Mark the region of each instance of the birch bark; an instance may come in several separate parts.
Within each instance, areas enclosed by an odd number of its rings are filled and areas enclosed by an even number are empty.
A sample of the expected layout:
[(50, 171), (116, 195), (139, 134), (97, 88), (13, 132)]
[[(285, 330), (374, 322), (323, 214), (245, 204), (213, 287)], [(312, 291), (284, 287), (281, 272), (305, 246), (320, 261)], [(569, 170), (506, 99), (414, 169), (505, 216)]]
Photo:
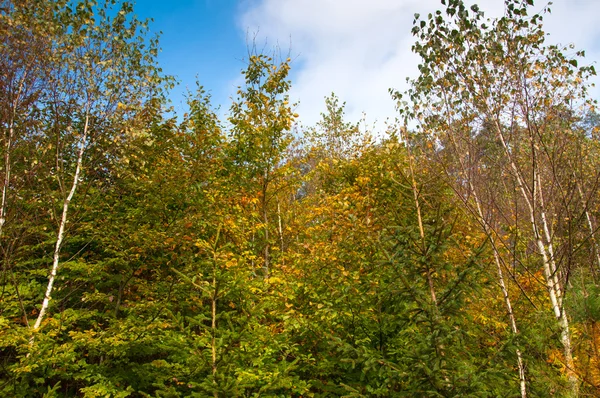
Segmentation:
[(44, 297), (40, 311), (33, 327), (33, 331), (37, 331), (40, 327), (48, 309), (51, 300), (54, 284), (60, 265), (60, 255), (65, 233), (66, 226), (68, 221), (68, 216), (69, 206), (74, 196), (78, 186), (83, 163), (83, 159), (89, 130), (89, 105), (86, 113), (84, 126), (81, 138), (79, 143), (79, 147), (74, 176), (69, 193), (64, 199), (61, 218), (59, 225), (56, 242), (53, 255), (53, 262)]
[[(578, 396), (578, 381), (575, 371), (568, 317), (563, 305), (563, 290), (560, 285), (554, 254), (554, 247), (547, 219), (544, 200), (542, 191), (543, 187), (537, 164), (533, 164), (533, 189), (529, 189), (531, 197), (527, 194), (528, 189), (523, 179), (522, 174), (513, 156), (498, 120), (494, 119), (495, 129), (509, 163), (521, 195), (527, 205), (533, 235), (538, 251), (542, 258), (543, 268), (547, 289), (553, 312), (561, 330), (561, 340), (569, 379), (573, 395)], [(537, 219), (538, 215), (542, 225), (538, 224)], [(535, 208), (539, 209), (537, 215)]]
[[(492, 226), (491, 226), (484, 213), (480, 197), (472, 178), (467, 178), (468, 193), (464, 195), (455, 190), (465, 206), (470, 207), (473, 205), (469, 203), (469, 197), (472, 197), (475, 206), (474, 213), (485, 234), (489, 240), (491, 245), (496, 271), (498, 278), (498, 284), (500, 288), (509, 319), (512, 335), (517, 336), (519, 332), (503, 269), (503, 264), (501, 255), (496, 241), (496, 237)], [(525, 363), (520, 349), (518, 347), (515, 351), (517, 358), (517, 363), (519, 375), (519, 383), (521, 398), (527, 398), (527, 381), (525, 369)], [(452, 144), (461, 172), (465, 176), (469, 175), (468, 169), (462, 156), (465, 152), (468, 156), (470, 151), (466, 151), (458, 145), (456, 138), (451, 132), (447, 138)]]

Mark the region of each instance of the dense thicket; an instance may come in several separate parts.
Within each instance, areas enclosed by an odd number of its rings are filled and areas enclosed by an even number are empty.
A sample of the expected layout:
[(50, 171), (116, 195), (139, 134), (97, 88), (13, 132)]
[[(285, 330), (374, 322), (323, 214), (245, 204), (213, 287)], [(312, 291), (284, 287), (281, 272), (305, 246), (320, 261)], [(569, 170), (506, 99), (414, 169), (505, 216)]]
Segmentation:
[(505, 17), (488, 21), (476, 5), (468, 9), (460, 0), (443, 0), (444, 9), (414, 22), (415, 52), (421, 56), (420, 74), (407, 93), (393, 93), (402, 121), (384, 131), (366, 131), (344, 119), (344, 105), (334, 95), (326, 99), (321, 121), (311, 128), (294, 128), (297, 116), (288, 99), (290, 61), (251, 52), (244, 78), (226, 120), (219, 119), (203, 89), (189, 95), (187, 114), (169, 118), (164, 99), (171, 82), (156, 65), (157, 39), (149, 38), (146, 24), (133, 18), (130, 4), (31, 0), (1, 0), (0, 5), (0, 142), (2, 149), (0, 225), (0, 395), (15, 397), (344, 396), (419, 397), (600, 396), (600, 254), (597, 237), (599, 164), (598, 117), (586, 95), (586, 79), (595, 71), (564, 55), (567, 51), (544, 43), (543, 14), (528, 15), (532, 0), (507, 0)]

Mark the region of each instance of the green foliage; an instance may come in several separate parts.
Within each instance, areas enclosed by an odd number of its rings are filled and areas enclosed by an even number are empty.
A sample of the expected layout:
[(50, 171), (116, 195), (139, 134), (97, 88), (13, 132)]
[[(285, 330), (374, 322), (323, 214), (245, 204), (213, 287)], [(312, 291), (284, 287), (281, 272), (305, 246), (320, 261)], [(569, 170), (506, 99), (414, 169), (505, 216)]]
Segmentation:
[[(570, 313), (576, 361), (585, 393), (600, 385), (597, 268), (581, 266), (598, 252), (594, 234), (584, 229), (598, 217), (593, 178), (597, 146), (595, 113), (584, 119), (560, 103), (584, 94), (583, 80), (591, 71), (561, 56), (557, 48), (544, 48), (539, 15), (528, 17), (529, 1), (508, 0), (506, 17), (486, 22), (481, 11), (458, 0), (445, 1), (446, 9), (414, 22), (415, 51), (424, 59), (408, 97), (412, 105), (399, 103), (402, 116), (419, 119), (426, 132), (388, 125), (389, 135), (368, 132), (345, 120), (344, 104), (334, 95), (326, 99), (321, 121), (313, 129), (293, 131), (296, 116), (288, 100), (290, 62), (252, 53), (243, 74), (245, 81), (231, 107), (228, 124), (222, 123), (202, 87), (188, 95), (188, 112), (179, 119), (165, 117), (164, 89), (171, 83), (154, 64), (158, 42), (147, 38), (148, 25), (135, 19), (129, 2), (0, 1), (1, 66), (17, 80), (0, 77), (0, 92), (12, 93), (14, 81), (23, 83), (23, 96), (0, 106), (3, 153), (2, 184), (12, 187), (2, 204), (0, 295), (0, 395), (19, 397), (324, 397), (335, 396), (358, 397), (507, 397), (519, 394), (518, 351), (527, 365), (527, 391), (530, 396), (560, 396), (569, 387), (560, 344), (561, 329), (548, 311), (539, 258), (533, 253), (526, 222), (506, 216), (492, 223), (495, 235), (483, 231), (469, 201), (456, 200), (484, 181), (493, 182), (480, 191), (488, 219), (523, 207), (521, 200), (512, 200), (516, 182), (502, 173), (509, 167), (491, 117), (476, 118), (484, 107), (511, 104), (519, 90), (500, 91), (494, 82), (505, 64), (527, 49), (544, 55), (515, 72), (542, 71), (556, 78), (554, 88), (577, 87), (580, 93), (567, 92), (534, 117), (549, 128), (536, 136), (546, 155), (570, 161), (548, 194), (568, 185), (570, 195), (553, 219), (554, 237), (561, 243), (559, 255), (570, 275), (564, 306)], [(60, 266), (48, 313), (38, 331), (32, 329), (43, 297), (65, 199), (82, 144), (86, 154), (77, 195), (71, 204), (66, 236), (59, 253)], [(507, 262), (502, 264), (520, 331), (513, 334), (493, 265), (497, 253)], [(538, 149), (520, 145), (516, 157), (527, 160)], [(528, 135), (526, 129), (513, 129), (512, 146)], [(535, 87), (543, 103), (551, 87), (544, 82)], [(453, 100), (444, 117), (441, 106), (444, 91)], [(576, 145), (560, 144), (567, 135)], [(581, 210), (579, 191), (589, 213)], [(87, 121), (90, 134), (82, 141)]]
[(271, 173), (281, 162), (284, 151), (289, 144), (291, 138), (289, 134), (295, 116), (290, 107), (287, 91), (290, 87), (290, 83), (287, 79), (290, 67), (289, 59), (279, 65), (275, 65), (272, 58), (262, 55), (252, 55), (248, 61), (248, 69), (243, 72), (246, 84), (245, 89), (239, 88), (238, 93), (239, 98), (232, 105), (229, 121), (233, 126), (232, 133), (233, 161), (249, 173), (246, 177), (250, 179), (258, 178), (269, 179)]

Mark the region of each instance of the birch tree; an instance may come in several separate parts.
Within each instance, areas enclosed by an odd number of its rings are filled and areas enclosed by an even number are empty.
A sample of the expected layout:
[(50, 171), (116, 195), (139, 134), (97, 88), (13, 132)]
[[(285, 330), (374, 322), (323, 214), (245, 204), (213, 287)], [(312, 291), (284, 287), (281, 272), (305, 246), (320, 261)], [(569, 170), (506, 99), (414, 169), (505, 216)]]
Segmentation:
[(131, 16), (131, 4), (112, 1), (100, 5), (86, 0), (77, 3), (60, 2), (48, 6), (44, 13), (39, 15), (46, 25), (47, 31), (52, 32), (46, 98), (43, 104), (44, 118), (41, 145), (52, 148), (53, 158), (46, 166), (47, 177), (54, 181), (59, 190), (56, 214), (56, 238), (48, 280), (43, 301), (32, 329), (34, 333), (41, 327), (50, 305), (54, 286), (61, 262), (61, 249), (68, 234), (70, 220), (69, 215), (71, 205), (81, 184), (89, 180), (86, 176), (86, 162), (92, 162), (93, 155), (110, 159), (111, 146), (115, 146), (126, 134), (125, 123), (161, 88), (161, 79), (154, 65), (154, 58), (157, 53), (157, 40), (146, 39), (147, 25)]
[(43, 24), (33, 18), (33, 14), (24, 7), (15, 7), (11, 1), (2, 1), (0, 8), (4, 11), (0, 13), (0, 29), (2, 40), (0, 44), (0, 69), (4, 71), (0, 76), (0, 90), (3, 100), (0, 110), (0, 125), (2, 130), (3, 172), (0, 211), (0, 238), (3, 233), (3, 228), (7, 221), (8, 206), (13, 166), (15, 162), (13, 154), (16, 147), (22, 144), (27, 133), (31, 131), (33, 123), (32, 116), (38, 106), (43, 89), (44, 81), (44, 62), (47, 58), (47, 53), (49, 46), (47, 38), (43, 33)]
[(2, 254), (2, 291), (0, 301), (4, 300), (12, 293), (18, 301), (24, 324), (28, 325), (29, 321), (27, 311), (14, 268), (15, 255), (22, 245), (26, 235), (27, 222), (32, 216), (23, 211), (22, 204), (28, 177), (37, 167), (34, 154), (36, 150), (29, 137), (35, 134), (37, 122), (36, 117), (39, 112), (46, 84), (49, 41), (44, 29), (43, 21), (35, 18), (36, 11), (41, 7), (34, 2), (25, 1), (21, 7), (16, 7), (11, 0), (0, 1), (0, 72), (0, 96), (3, 100), (0, 106), (0, 152), (2, 156), (0, 171), (1, 198), (0, 203), (0, 246)]
[[(401, 102), (408, 97), (409, 111), (404, 115), (421, 122), (426, 131), (432, 134), (437, 145), (451, 144), (445, 137), (452, 135), (456, 126), (461, 125), (466, 136), (474, 139), (487, 125), (498, 143), (504, 166), (501, 177), (514, 181), (519, 201), (523, 203), (530, 230), (529, 237), (537, 250), (551, 309), (560, 328), (564, 359), (572, 395), (577, 396), (579, 386), (574, 361), (569, 321), (563, 301), (566, 292), (570, 267), (559, 254), (569, 250), (554, 232), (566, 198), (572, 195), (560, 172), (566, 166), (569, 143), (573, 138), (570, 129), (556, 129), (556, 120), (565, 112), (578, 112), (577, 106), (584, 105), (586, 96), (586, 78), (595, 72), (592, 67), (577, 67), (577, 61), (564, 55), (564, 49), (546, 44), (542, 26), (543, 14), (527, 15), (533, 0), (505, 0), (505, 17), (487, 20), (475, 4), (469, 10), (461, 0), (442, 1), (446, 8), (422, 19), (416, 14), (413, 32), (417, 39), (413, 49), (421, 58), (420, 73), (405, 97), (395, 95)], [(487, 233), (491, 233), (470, 175), (462, 173), (457, 182), (466, 186), (477, 216)], [(521, 375), (521, 394), (525, 394)], [(475, 168), (484, 166), (479, 163), (470, 165)], [(502, 271), (497, 260), (497, 268)]]

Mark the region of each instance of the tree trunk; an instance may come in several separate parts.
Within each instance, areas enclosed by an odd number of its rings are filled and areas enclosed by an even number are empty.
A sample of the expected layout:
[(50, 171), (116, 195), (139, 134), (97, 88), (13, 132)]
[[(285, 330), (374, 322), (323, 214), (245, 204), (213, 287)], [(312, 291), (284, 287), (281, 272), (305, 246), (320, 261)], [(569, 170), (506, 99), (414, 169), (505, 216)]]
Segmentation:
[[(519, 333), (509, 294), (503, 273), (501, 260), (499, 251), (494, 238), (493, 232), (485, 219), (479, 199), (479, 198), (472, 185), (471, 186), (471, 193), (474, 197), (477, 210), (477, 214), (484, 229), (484, 232), (489, 239), (492, 246), (494, 260), (498, 276), (499, 285), (502, 293), (509, 318), (512, 334), (516, 337)], [(521, 398), (525, 398), (527, 395), (527, 385), (526, 380), (525, 367), (521, 352), (518, 347), (516, 350), (518, 369), (519, 373)]]
[(24, 75), (21, 77), (16, 95), (11, 104), (11, 113), (10, 120), (8, 124), (8, 135), (6, 139), (4, 162), (5, 172), (2, 187), (2, 195), (0, 207), (0, 239), (3, 235), (3, 227), (6, 222), (7, 202), (7, 197), (11, 176), (11, 154), (15, 131), (14, 131), (16, 115), (19, 102), (23, 93), (25, 83), (28, 73), (24, 71)]
[(70, 190), (68, 196), (64, 199), (61, 219), (57, 236), (53, 257), (53, 263), (41, 309), (32, 330), (36, 331), (39, 329), (47, 311), (50, 302), (54, 284), (60, 263), (60, 254), (66, 226), (68, 219), (68, 214), (69, 206), (79, 184), (79, 178), (82, 167), (83, 157), (85, 150), (88, 133), (89, 123), (89, 111), (86, 115), (84, 129), (79, 148), (75, 172)]
[(284, 241), (283, 234), (282, 221), (280, 205), (279, 198), (277, 201), (277, 208), (278, 222), (278, 226), (280, 241), (280, 246), (281, 252), (283, 255), (284, 249)]
[(270, 270), (270, 251), (269, 236), (268, 221), (268, 217), (266, 209), (263, 210), (263, 215), (264, 231), (265, 239), (263, 255), (264, 255), (263, 272), (264, 278), (267, 279), (269, 278)]
[(265, 179), (263, 183), (262, 192), (262, 198), (261, 209), (263, 221), (264, 234), (263, 263), (263, 275), (265, 279), (269, 279), (270, 269), (270, 254), (269, 231), (269, 225), (267, 203), (267, 196), (268, 188), (269, 180), (268, 182), (269, 174), (265, 169)]
[[(496, 132), (512, 169), (520, 192), (528, 207), (531, 225), (535, 242), (542, 258), (544, 275), (553, 312), (561, 330), (561, 342), (563, 346), (565, 360), (572, 396), (578, 396), (579, 385), (575, 370), (567, 315), (562, 305), (562, 293), (554, 256), (554, 249), (545, 211), (542, 190), (542, 181), (536, 164), (533, 165), (533, 189), (531, 190), (532, 198), (530, 199), (527, 193), (525, 184), (500, 127), (498, 120), (494, 119)], [(539, 209), (544, 238), (540, 232), (540, 228), (536, 219), (536, 205)]]
[[(213, 384), (216, 389), (217, 385), (216, 377), (217, 371), (217, 350), (216, 343), (217, 321), (216, 317), (217, 315), (217, 305), (218, 293), (216, 277), (216, 269), (213, 274), (213, 278), (212, 282), (213, 288), (213, 295), (211, 299), (211, 316), (211, 364), (212, 370)], [(218, 392), (215, 388), (214, 394), (213, 392), (215, 398), (218, 397)], [(213, 266), (216, 268), (216, 260), (215, 258)]]
[(4, 165), (5, 169), (4, 178), (2, 189), (2, 195), (0, 209), (0, 239), (3, 235), (3, 227), (6, 221), (7, 193), (10, 182), (11, 166), (11, 161), (10, 156), (13, 136), (14, 134), (14, 119), (10, 121), (9, 129), (9, 133), (7, 139), (5, 148)]
[[(509, 319), (512, 334), (517, 337), (519, 333), (515, 315), (513, 311), (512, 304), (506, 283), (502, 266), (502, 262), (494, 234), (493, 228), (491, 227), (484, 214), (482, 204), (472, 179), (467, 178), (469, 191), (467, 195), (457, 194), (466, 207), (473, 206), (469, 204), (468, 195), (472, 196), (475, 203), (475, 214), (484, 232), (491, 244), (496, 270), (498, 277), (498, 284), (500, 288)], [(525, 369), (525, 365), (520, 348), (516, 348), (517, 366), (518, 364), (520, 392), (522, 398), (527, 398), (527, 381)], [(450, 134), (449, 138), (453, 145), (459, 162), (462, 173), (467, 176), (467, 168), (460, 152), (460, 148), (457, 144), (454, 136)]]

